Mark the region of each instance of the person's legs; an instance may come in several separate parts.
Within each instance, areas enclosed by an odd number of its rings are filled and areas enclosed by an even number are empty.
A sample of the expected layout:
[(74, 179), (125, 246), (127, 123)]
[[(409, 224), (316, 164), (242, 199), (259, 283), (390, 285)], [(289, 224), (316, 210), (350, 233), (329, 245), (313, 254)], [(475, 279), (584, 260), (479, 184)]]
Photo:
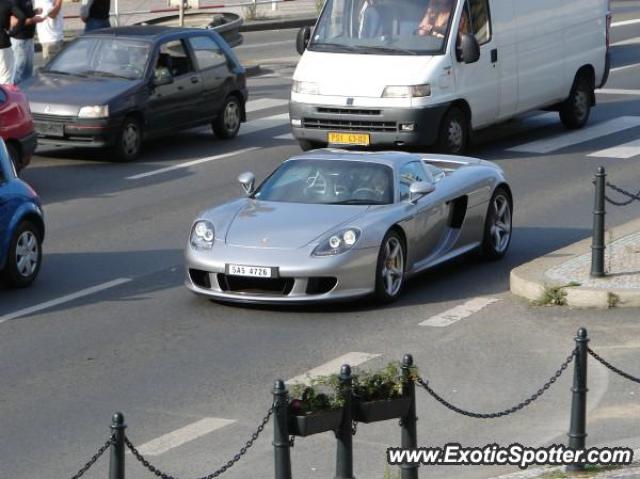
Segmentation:
[(33, 39), (26, 39), (24, 40), (11, 38), (12, 46), (15, 59), (15, 68), (13, 80), (14, 85), (26, 80), (32, 76), (35, 56)]
[(14, 67), (14, 57), (13, 52), (11, 48), (2, 48), (0, 51), (0, 84), (11, 84), (13, 79)]
[(61, 50), (63, 46), (63, 41), (55, 42), (42, 43), (42, 56), (44, 61), (47, 62), (57, 54)]
[(107, 19), (102, 19), (88, 18), (85, 27), (85, 32), (87, 32), (98, 29), (106, 28), (110, 28), (110, 21)]

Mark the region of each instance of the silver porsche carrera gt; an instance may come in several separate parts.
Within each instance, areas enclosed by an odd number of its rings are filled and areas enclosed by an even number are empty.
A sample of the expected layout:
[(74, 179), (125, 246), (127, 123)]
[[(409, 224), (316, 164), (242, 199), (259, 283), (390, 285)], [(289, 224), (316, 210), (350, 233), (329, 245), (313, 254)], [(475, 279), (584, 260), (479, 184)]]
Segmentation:
[(254, 174), (244, 173), (238, 178), (248, 196), (202, 212), (193, 224), (186, 250), (187, 287), (195, 293), (224, 301), (267, 303), (292, 303), (337, 300), (373, 294), (381, 302), (397, 300), (408, 277), (477, 248), (489, 259), (497, 259), (505, 254), (510, 244), (512, 223), (512, 194), (501, 169), (492, 163), (474, 158), (389, 152), (360, 152), (326, 149), (314, 151), (286, 160), (256, 189)]

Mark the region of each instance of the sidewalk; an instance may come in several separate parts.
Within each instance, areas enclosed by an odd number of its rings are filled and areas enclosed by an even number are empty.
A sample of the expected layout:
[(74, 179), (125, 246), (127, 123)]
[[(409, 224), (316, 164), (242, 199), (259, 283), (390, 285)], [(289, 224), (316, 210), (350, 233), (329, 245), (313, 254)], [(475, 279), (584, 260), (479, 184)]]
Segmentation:
[(640, 218), (616, 228), (609, 229), (606, 233), (605, 272), (605, 278), (590, 278), (591, 260), (591, 237), (549, 254), (543, 256), (512, 270), (510, 280), (511, 292), (538, 305), (554, 304), (582, 308), (640, 307)]
[[(547, 467), (532, 469), (493, 478), (491, 479), (640, 479), (640, 466), (635, 465), (633, 466), (625, 466), (618, 468), (603, 468), (599, 469), (595, 468), (581, 472), (565, 472), (565, 467)], [(636, 457), (640, 451), (635, 451)]]

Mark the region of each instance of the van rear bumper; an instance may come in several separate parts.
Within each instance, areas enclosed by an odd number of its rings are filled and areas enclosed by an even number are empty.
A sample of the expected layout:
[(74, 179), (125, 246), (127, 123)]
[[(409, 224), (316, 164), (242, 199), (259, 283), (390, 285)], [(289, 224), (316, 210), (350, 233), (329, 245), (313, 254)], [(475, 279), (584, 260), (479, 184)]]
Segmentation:
[[(296, 139), (327, 144), (329, 132), (360, 133), (369, 134), (370, 144), (397, 146), (407, 145), (426, 146), (433, 145), (437, 140), (441, 122), (450, 105), (442, 104), (425, 108), (391, 108), (357, 107), (299, 103), (291, 101), (290, 106), (290, 117), (293, 134)], [(295, 125), (294, 121), (299, 121), (301, 126)]]

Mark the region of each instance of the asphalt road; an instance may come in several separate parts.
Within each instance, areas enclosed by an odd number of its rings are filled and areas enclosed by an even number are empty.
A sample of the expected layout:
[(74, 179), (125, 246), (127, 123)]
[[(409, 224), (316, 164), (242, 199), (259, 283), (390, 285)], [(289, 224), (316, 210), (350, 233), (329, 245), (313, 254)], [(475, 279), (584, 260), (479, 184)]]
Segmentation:
[[(236, 141), (217, 141), (207, 129), (192, 130), (148, 145), (140, 162), (121, 165), (96, 152), (77, 150), (42, 150), (23, 176), (39, 192), (45, 204), (48, 228), (45, 263), (37, 283), (25, 291), (0, 290), (0, 478), (71, 477), (106, 439), (111, 414), (118, 409), (126, 414), (130, 439), (141, 445), (195, 423), (186, 443), (174, 440), (151, 461), (177, 477), (203, 476), (225, 462), (245, 443), (270, 405), (270, 389), (275, 378), (290, 378), (351, 352), (380, 355), (362, 365), (371, 368), (410, 352), (434, 388), (463, 407), (482, 412), (504, 409), (525, 398), (549, 378), (569, 352), (576, 329), (584, 324), (592, 333), (592, 347), (638, 375), (638, 331), (636, 311), (587, 312), (529, 306), (508, 294), (508, 275), (511, 267), (590, 235), (592, 200), (591, 179), (597, 165), (606, 165), (612, 182), (636, 191), (640, 184), (639, 159), (596, 158), (588, 155), (638, 139), (640, 126), (620, 129), (620, 117), (640, 115), (640, 22), (613, 28), (613, 43), (634, 41), (613, 47), (614, 69), (607, 90), (636, 90), (625, 94), (600, 93), (590, 124), (613, 122), (615, 131), (544, 154), (512, 152), (513, 147), (566, 134), (556, 118), (537, 115), (485, 131), (470, 154), (500, 163), (512, 182), (516, 204), (514, 238), (509, 256), (499, 263), (484, 263), (471, 256), (415, 278), (399, 303), (383, 309), (363, 302), (348, 305), (291, 309), (225, 306), (195, 297), (184, 289), (182, 252), (192, 218), (202, 209), (242, 194), (234, 178), (246, 169), (263, 178), (284, 159), (301, 151), (288, 136), (286, 105), (295, 60), (294, 31), (248, 33), (238, 54), (245, 63), (261, 62), (266, 74), (249, 80), (253, 110)], [(420, 444), (436, 447), (450, 441), (473, 445), (519, 442), (532, 445), (564, 440), (569, 418), (570, 375), (565, 376), (540, 400), (517, 416), (486, 422), (454, 415), (421, 393), (418, 405)], [(593, 365), (590, 370), (589, 443), (640, 446), (638, 388)], [(355, 477), (383, 477), (386, 446), (399, 445), (399, 429), (395, 422), (360, 427), (355, 438)], [(293, 453), (295, 478), (333, 478), (335, 442), (331, 433), (297, 441)], [(273, 476), (270, 426), (247, 456), (222, 477), (266, 479)], [(500, 300), (450, 327), (430, 328), (418, 324), (478, 296)], [(483, 478), (510, 468), (428, 468), (429, 478)], [(614, 2), (614, 23), (640, 17), (639, 1)], [(619, 224), (637, 217), (637, 205), (608, 211), (608, 224)], [(128, 456), (128, 478), (151, 477)], [(87, 477), (105, 477), (108, 460), (102, 460)], [(89, 288), (97, 291), (66, 302), (59, 301)], [(50, 306), (34, 312), (23, 310), (50, 302)], [(188, 167), (186, 161), (208, 159)]]

